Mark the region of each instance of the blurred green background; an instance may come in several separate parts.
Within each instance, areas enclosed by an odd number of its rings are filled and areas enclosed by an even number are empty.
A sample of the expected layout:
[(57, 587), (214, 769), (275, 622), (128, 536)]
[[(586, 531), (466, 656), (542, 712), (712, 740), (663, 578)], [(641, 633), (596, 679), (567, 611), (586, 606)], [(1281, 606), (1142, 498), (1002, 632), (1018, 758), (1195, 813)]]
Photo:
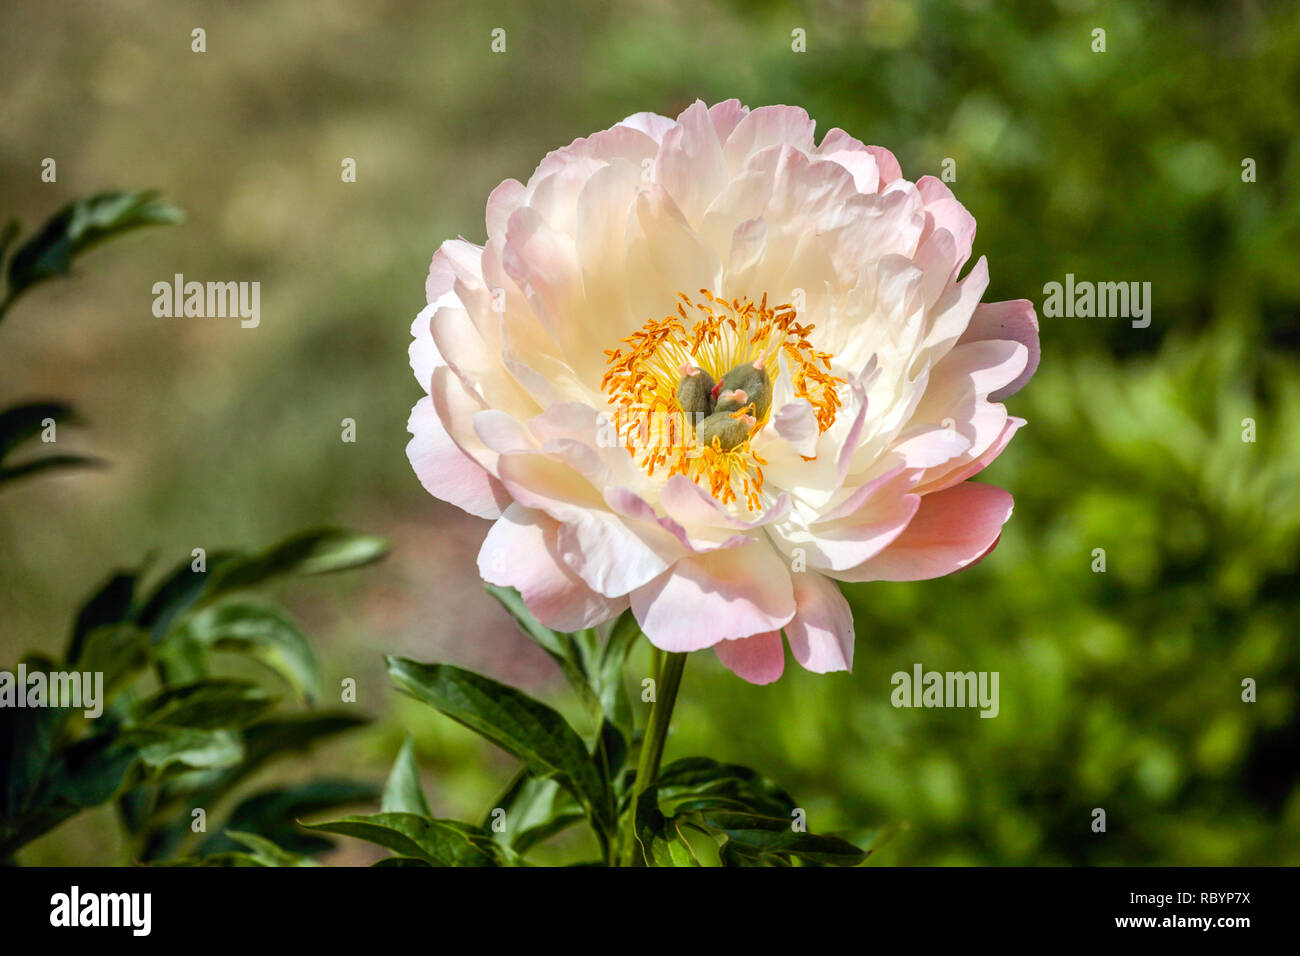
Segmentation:
[[(387, 536), (395, 550), (385, 563), (344, 578), (293, 585), (284, 596), (322, 645), (328, 687), (351, 675), (375, 724), (270, 777), (333, 771), (379, 781), (410, 729), (436, 810), (476, 819), (507, 779), (512, 761), (424, 708), (399, 700), (382, 667), (385, 652), (476, 667), (575, 711), (557, 671), (480, 588), (473, 558), (488, 525), (426, 496), (405, 461), (406, 417), (419, 393), (405, 352), (431, 254), (444, 237), (484, 240), (483, 201), (502, 178), (526, 178), (545, 152), (643, 109), (674, 115), (695, 98), (804, 105), (820, 124), (893, 149), (911, 180), (956, 160), (955, 193), (979, 220), (975, 251), (990, 259), (990, 300), (1031, 297), (1041, 310), (1043, 357), (1038, 377), (1009, 406), (1031, 422), (984, 477), (1013, 491), (1018, 506), (997, 550), (974, 570), (938, 582), (852, 586), (859, 638), (853, 675), (813, 676), (792, 665), (778, 685), (753, 688), (701, 653), (690, 660), (667, 756), (699, 753), (758, 766), (801, 799), (814, 829), (889, 826), (872, 864), (1271, 864), (1300, 862), (1300, 585), (1300, 323), (1300, 5), (1288, 2), (895, 0), (813, 3), (702, 2), (421, 4), (396, 0), (191, 3), (6, 1), (0, 16), (0, 209), (33, 225), (70, 199), (102, 189), (156, 187), (189, 214), (185, 225), (146, 232), (92, 254), (74, 279), (33, 292), (0, 327), (1, 397), (63, 396), (87, 414), (75, 447), (111, 459), (112, 468), (29, 481), (0, 497), (0, 660), (63, 646), (76, 605), (114, 566), (177, 561), (195, 547), (260, 546), (306, 525), (341, 524)], [(1000, 671), (1001, 714), (892, 708), (890, 675), (920, 661), (927, 669)], [(153, 317), (151, 285), (179, 272), (194, 280), (260, 280), (262, 324)], [(1153, 322), (1042, 317), (1042, 287), (1065, 278), (1152, 283)], [(114, 862), (121, 851), (108, 813), (77, 819), (23, 851), (24, 863)], [(342, 158), (357, 160), (357, 183), (340, 182)], [(57, 159), (57, 183), (39, 181), (44, 157)], [(206, 29), (207, 53), (190, 52), (193, 28)], [(341, 419), (356, 419), (357, 442), (340, 441)], [(1258, 702), (1241, 701), (1243, 678), (1258, 682)], [(507, 52), (490, 52), (490, 32), (505, 29)], [(1107, 810), (1107, 833), (1090, 830), (1095, 807)], [(792, 52), (792, 30), (806, 30), (807, 52)], [(1106, 30), (1106, 53), (1092, 52), (1094, 28)], [(1257, 182), (1242, 182), (1245, 157), (1256, 160)], [(365, 862), (353, 844), (335, 862)]]

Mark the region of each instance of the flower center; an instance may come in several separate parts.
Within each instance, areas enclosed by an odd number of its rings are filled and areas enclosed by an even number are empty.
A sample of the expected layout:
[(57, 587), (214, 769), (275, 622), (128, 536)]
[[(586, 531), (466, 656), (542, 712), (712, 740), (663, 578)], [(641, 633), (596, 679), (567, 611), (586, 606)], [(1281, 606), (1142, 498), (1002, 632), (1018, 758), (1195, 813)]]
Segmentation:
[(615, 410), (613, 423), (622, 444), (649, 475), (665, 469), (668, 476), (685, 474), (725, 505), (743, 498), (750, 511), (760, 507), (764, 461), (750, 444), (769, 419), (774, 385), (782, 371), (789, 375), (794, 394), (810, 402), (822, 433), (834, 422), (841, 401), (835, 387), (845, 381), (831, 374), (831, 355), (815, 350), (807, 338), (814, 326), (797, 324), (797, 311), (789, 304), (769, 308), (766, 294), (758, 304), (750, 299), (725, 301), (702, 289), (698, 300), (680, 292), (676, 313), (647, 323), (622, 341), (622, 347), (606, 351), (607, 369), (601, 384)]

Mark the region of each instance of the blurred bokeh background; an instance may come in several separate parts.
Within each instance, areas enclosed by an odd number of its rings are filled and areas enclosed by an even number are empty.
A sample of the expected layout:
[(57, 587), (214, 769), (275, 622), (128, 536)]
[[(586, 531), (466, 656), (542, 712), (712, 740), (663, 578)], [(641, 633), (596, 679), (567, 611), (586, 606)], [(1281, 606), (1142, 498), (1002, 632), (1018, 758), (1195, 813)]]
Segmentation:
[[(561, 676), (481, 589), (473, 559), (487, 525), (427, 496), (404, 458), (406, 415), (420, 392), (406, 365), (408, 335), (431, 254), (445, 237), (484, 240), (483, 201), (501, 179), (526, 178), (545, 152), (643, 109), (674, 115), (695, 98), (804, 105), (820, 124), (893, 149), (911, 180), (955, 160), (955, 192), (980, 223), (974, 251), (990, 259), (990, 300), (1030, 297), (1041, 311), (1043, 358), (1038, 376), (1010, 405), (1030, 422), (984, 478), (1013, 491), (1018, 506), (997, 550), (976, 568), (940, 582), (851, 586), (859, 632), (854, 673), (820, 677), (792, 666), (774, 687), (748, 686), (703, 653), (691, 658), (667, 756), (702, 753), (759, 766), (801, 799), (814, 829), (888, 826), (874, 864), (1271, 864), (1300, 862), (1300, 321), (1300, 5), (1286, 1), (870, 0), (855, 2), (414, 3), (401, 0), (189, 3), (5, 0), (0, 18), (0, 213), (36, 224), (70, 199), (108, 188), (159, 188), (189, 219), (107, 246), (80, 263), (76, 277), (32, 292), (0, 326), (0, 398), (66, 397), (89, 419), (67, 442), (111, 461), (111, 468), (32, 480), (0, 496), (0, 662), (63, 646), (77, 604), (113, 569), (154, 557), (159, 571), (198, 547), (261, 546), (303, 527), (335, 523), (383, 535), (394, 547), (386, 562), (352, 575), (291, 585), (283, 595), (320, 644), (329, 687), (353, 675), (373, 724), (270, 776), (309, 775), (323, 768), (378, 782), (410, 730), (436, 810), (477, 818), (510, 775), (510, 759), (390, 689), (383, 653), (474, 666), (575, 712)], [(894, 710), (889, 676), (920, 661), (927, 669), (1000, 671), (1001, 713), (991, 721), (970, 710)], [(178, 273), (197, 280), (260, 280), (262, 323), (153, 317), (151, 285)], [(1076, 278), (1152, 283), (1153, 321), (1042, 317), (1044, 283)], [(121, 857), (111, 814), (89, 814), (24, 850), (24, 863), (114, 862)], [(57, 183), (40, 182), (43, 158), (57, 159)], [(356, 443), (340, 441), (341, 419), (356, 420)], [(357, 182), (341, 182), (342, 159), (356, 159)], [(1107, 810), (1107, 833), (1090, 830), (1095, 807)], [(1242, 702), (1242, 679), (1257, 681), (1258, 702)], [(206, 53), (190, 52), (194, 28), (206, 30)], [(506, 52), (490, 51), (492, 29), (506, 30)], [(1092, 52), (1094, 29), (1106, 30), (1106, 53)], [(1242, 182), (1243, 159), (1254, 159), (1257, 181)], [(793, 30), (806, 31), (806, 53), (792, 51)]]

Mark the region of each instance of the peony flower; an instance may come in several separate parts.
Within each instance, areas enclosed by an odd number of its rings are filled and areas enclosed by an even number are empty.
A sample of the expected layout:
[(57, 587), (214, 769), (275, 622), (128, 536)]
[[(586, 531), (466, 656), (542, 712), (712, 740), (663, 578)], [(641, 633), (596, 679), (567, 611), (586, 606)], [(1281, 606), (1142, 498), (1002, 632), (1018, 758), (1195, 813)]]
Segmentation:
[(472, 514), (495, 520), (478, 557), (486, 581), (516, 588), (539, 621), (565, 632), (593, 626), (630, 607), (648, 640), (668, 652), (713, 648), (726, 667), (753, 683), (771, 682), (784, 671), (784, 636), (796, 661), (813, 672), (848, 670), (853, 656), (854, 620), (836, 582), (909, 581), (942, 576), (974, 564), (994, 547), (1013, 506), (1009, 493), (968, 479), (995, 459), (1023, 423), (1000, 403), (1028, 380), (1038, 362), (1037, 319), (1028, 300), (981, 304), (989, 276), (983, 257), (960, 279), (973, 244), (975, 221), (939, 179), (907, 181), (893, 155), (834, 128), (817, 145), (807, 112), (783, 105), (749, 110), (734, 100), (709, 107), (698, 101), (674, 120), (645, 112), (547, 155), (526, 184), (507, 179), (487, 198), (485, 246), (449, 240), (434, 254), (409, 356), (426, 395), (412, 410), (408, 456), (426, 490)]

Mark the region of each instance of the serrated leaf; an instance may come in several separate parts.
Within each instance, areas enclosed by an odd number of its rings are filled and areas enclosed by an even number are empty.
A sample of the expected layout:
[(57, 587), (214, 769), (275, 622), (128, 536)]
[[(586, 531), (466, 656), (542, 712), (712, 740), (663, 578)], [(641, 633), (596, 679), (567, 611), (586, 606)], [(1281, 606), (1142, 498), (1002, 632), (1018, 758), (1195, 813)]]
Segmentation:
[(404, 690), (497, 744), (523, 761), (536, 776), (557, 778), (588, 809), (596, 826), (605, 834), (613, 832), (613, 798), (581, 738), (557, 711), (522, 693), (481, 675), (449, 665), (425, 665), (403, 658), (389, 657), (389, 672)]

